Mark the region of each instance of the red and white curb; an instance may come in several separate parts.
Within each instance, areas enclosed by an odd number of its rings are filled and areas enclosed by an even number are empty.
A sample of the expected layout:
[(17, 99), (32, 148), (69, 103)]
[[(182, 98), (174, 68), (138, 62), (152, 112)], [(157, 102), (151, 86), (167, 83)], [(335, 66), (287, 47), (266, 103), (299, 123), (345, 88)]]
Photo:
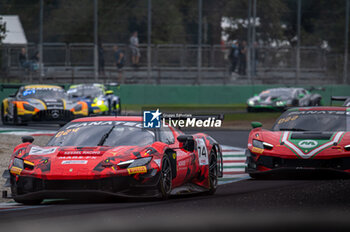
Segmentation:
[(245, 149), (237, 147), (222, 145), (223, 165), (223, 177), (219, 179), (219, 184), (223, 184), (230, 183), (238, 181), (245, 179), (248, 179), (249, 177), (245, 172), (245, 161), (246, 163)]
[(14, 211), (19, 210), (29, 209), (38, 208), (47, 207), (47, 205), (40, 205), (34, 206), (24, 205), (19, 203), (11, 202), (8, 202), (4, 203), (0, 203), (0, 212)]
[(3, 126), (0, 130), (0, 135), (2, 134), (6, 134), (22, 136), (27, 136), (25, 135), (34, 136), (52, 136), (58, 131), (54, 130), (43, 130), (25, 129), (7, 128), (3, 128)]

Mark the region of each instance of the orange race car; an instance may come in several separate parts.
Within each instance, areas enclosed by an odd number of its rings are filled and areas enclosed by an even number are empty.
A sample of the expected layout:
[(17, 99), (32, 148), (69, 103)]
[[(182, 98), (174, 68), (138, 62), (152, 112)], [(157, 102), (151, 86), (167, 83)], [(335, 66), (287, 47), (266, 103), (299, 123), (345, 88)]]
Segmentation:
[[(88, 107), (86, 103), (81, 101), (74, 101), (68, 100), (66, 93), (62, 87), (54, 85), (26, 85), (19, 88), (16, 93), (3, 100), (1, 107), (1, 118), (3, 124), (26, 124), (29, 122), (33, 122), (56, 123), (63, 125), (75, 118), (89, 115), (88, 114)], [(9, 85), (2, 85), (1, 88), (14, 88), (19, 86)]]

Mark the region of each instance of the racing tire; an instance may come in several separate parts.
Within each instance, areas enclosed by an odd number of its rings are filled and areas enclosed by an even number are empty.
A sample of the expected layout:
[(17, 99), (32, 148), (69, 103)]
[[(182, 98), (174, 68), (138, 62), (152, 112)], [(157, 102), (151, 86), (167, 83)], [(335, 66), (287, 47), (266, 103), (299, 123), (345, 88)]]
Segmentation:
[(315, 103), (315, 106), (321, 106), (321, 99), (317, 99)]
[(255, 112), (255, 109), (251, 107), (247, 107), (247, 111), (248, 113), (251, 112)]
[(14, 197), (14, 201), (17, 201), (15, 202), (20, 203), (26, 205), (37, 205), (42, 204), (40, 203), (44, 200), (42, 199), (25, 200), (19, 200), (15, 198)]
[(217, 161), (217, 156), (214, 150), (213, 149), (210, 153), (209, 160), (209, 188), (208, 195), (213, 195), (216, 191), (218, 184), (218, 178)]
[(18, 115), (17, 106), (14, 106), (13, 120), (13, 124), (16, 125), (20, 125), (25, 126), (29, 124), (22, 122), (20, 122)]
[(161, 175), (160, 178), (158, 186), (160, 194), (161, 194), (161, 199), (166, 200), (169, 198), (172, 188), (172, 174), (171, 163), (169, 157), (166, 155), (165, 154), (162, 160), (162, 166), (160, 174)]
[(5, 117), (4, 106), (2, 103), (1, 108), (1, 120), (3, 125), (8, 125), (9, 124), (7, 118)]
[(14, 125), (18, 125), (19, 124), (18, 121), (18, 114), (17, 107), (15, 104), (13, 111), (13, 123)]
[(117, 111), (117, 116), (120, 116), (121, 114), (121, 101), (119, 100), (117, 104), (118, 106), (119, 104), (119, 107)]

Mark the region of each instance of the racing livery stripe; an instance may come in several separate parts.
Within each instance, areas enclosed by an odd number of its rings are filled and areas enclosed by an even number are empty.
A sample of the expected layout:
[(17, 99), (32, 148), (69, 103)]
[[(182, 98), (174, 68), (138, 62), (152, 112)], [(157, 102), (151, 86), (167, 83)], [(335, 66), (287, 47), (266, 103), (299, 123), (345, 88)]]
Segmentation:
[(293, 151), (300, 157), (304, 159), (308, 159), (312, 157), (324, 149), (334, 144), (334, 143), (338, 143), (344, 132), (337, 132), (335, 136), (334, 136), (332, 140), (326, 143), (311, 151), (310, 153), (306, 154), (300, 149), (292, 143), (288, 141), (289, 136), (291, 132), (284, 132), (282, 136), (282, 143), (283, 141), (285, 145)]

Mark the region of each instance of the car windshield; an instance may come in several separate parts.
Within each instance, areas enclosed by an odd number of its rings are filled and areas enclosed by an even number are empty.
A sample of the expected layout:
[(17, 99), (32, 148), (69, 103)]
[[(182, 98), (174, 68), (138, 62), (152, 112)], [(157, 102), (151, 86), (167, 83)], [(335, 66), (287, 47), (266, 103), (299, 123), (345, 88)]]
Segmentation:
[(79, 122), (69, 123), (57, 132), (48, 143), (47, 146), (78, 146), (82, 147), (101, 146), (135, 146), (133, 145), (142, 146), (152, 144), (155, 140), (155, 135), (154, 131), (141, 128), (142, 123), (137, 122), (115, 121), (94, 121), (92, 122)]
[(274, 125), (272, 130), (277, 131), (331, 131), (349, 131), (350, 123), (350, 115), (345, 111), (318, 110), (310, 110), (306, 111), (288, 111), (281, 115)]
[(103, 95), (103, 91), (101, 88), (94, 86), (82, 86), (84, 87), (80, 87), (69, 89), (67, 92), (69, 97), (73, 98), (84, 97), (91, 98), (95, 98), (99, 96)]
[(264, 99), (265, 98), (270, 97), (274, 98), (279, 97), (292, 97), (292, 92), (294, 92), (290, 89), (269, 89), (264, 91), (259, 94), (259, 97)]
[(22, 98), (26, 99), (31, 98), (43, 98), (41, 99), (50, 98), (67, 98), (67, 96), (63, 89), (59, 88), (27, 88), (29, 89), (24, 89), (20, 94), (19, 92), (19, 97)]

